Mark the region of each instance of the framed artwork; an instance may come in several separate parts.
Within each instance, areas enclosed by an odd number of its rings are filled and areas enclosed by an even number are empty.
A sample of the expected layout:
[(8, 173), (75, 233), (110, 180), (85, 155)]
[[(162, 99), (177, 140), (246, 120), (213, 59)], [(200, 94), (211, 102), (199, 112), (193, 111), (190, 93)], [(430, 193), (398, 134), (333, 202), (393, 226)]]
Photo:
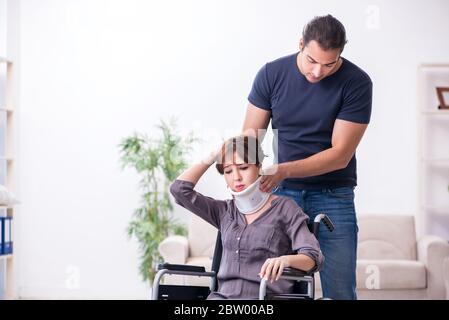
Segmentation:
[(449, 109), (449, 87), (437, 87), (436, 89), (439, 102), (438, 110), (439, 109)]

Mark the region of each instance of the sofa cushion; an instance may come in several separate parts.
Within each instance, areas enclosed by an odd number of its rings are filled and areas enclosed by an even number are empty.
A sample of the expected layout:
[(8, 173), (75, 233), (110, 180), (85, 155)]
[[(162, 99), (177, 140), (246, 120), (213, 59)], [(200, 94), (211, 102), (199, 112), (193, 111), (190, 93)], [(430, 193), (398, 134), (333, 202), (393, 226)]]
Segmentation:
[(362, 289), (419, 289), (426, 288), (426, 269), (424, 263), (419, 261), (405, 260), (357, 260), (357, 288)]
[[(373, 289), (373, 286), (377, 284), (375, 281), (376, 272), (379, 274), (379, 289), (423, 289), (427, 287), (426, 278), (426, 272), (425, 265), (422, 263), (417, 261), (395, 260), (357, 260), (357, 288), (359, 289), (366, 290)], [(319, 274), (318, 272), (315, 276), (315, 283), (318, 294), (319, 297), (321, 293), (321, 284)]]
[(212, 258), (213, 256), (217, 234), (217, 229), (207, 222), (192, 213), (188, 229), (189, 257), (196, 257), (207, 256)]
[(416, 249), (416, 237), (414, 221), (414, 217), (406, 215), (363, 215), (358, 218), (359, 233), (358, 234), (358, 259), (392, 259), (417, 260)]

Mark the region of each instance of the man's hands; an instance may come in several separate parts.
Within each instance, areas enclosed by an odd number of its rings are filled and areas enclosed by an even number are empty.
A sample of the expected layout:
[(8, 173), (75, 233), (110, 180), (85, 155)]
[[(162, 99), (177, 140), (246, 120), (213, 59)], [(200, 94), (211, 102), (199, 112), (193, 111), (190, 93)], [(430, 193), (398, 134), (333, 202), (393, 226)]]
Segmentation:
[(271, 282), (279, 280), (280, 276), (281, 276), (284, 269), (285, 268), (290, 267), (288, 256), (279, 256), (281, 257), (267, 259), (263, 265), (262, 266), (259, 274), (260, 278), (265, 278), (266, 280), (270, 280)]
[(283, 180), (287, 177), (287, 173), (283, 164), (276, 164), (261, 170), (261, 174), (262, 176), (260, 186), (260, 190), (264, 192), (271, 192), (274, 187), (275, 187)]

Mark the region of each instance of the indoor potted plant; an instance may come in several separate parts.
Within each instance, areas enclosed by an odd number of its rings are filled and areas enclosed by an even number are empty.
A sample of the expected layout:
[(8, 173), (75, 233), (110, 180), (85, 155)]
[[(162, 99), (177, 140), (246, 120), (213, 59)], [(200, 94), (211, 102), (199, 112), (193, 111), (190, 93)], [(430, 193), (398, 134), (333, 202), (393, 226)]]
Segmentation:
[(139, 187), (142, 193), (141, 205), (134, 212), (134, 216), (128, 227), (128, 233), (129, 237), (135, 236), (138, 241), (141, 255), (140, 268), (140, 273), (144, 281), (152, 281), (156, 272), (157, 264), (162, 261), (158, 251), (158, 244), (168, 236), (173, 234), (186, 235), (186, 227), (175, 220), (172, 215), (173, 206), (170, 199), (169, 192), (170, 183), (187, 167), (186, 156), (191, 149), (192, 142), (195, 140), (191, 134), (186, 137), (179, 136), (175, 130), (175, 121), (173, 120), (168, 123), (163, 121), (157, 126), (161, 134), (157, 138), (137, 133), (123, 139), (119, 146), (123, 168), (128, 167), (134, 168), (141, 176)]

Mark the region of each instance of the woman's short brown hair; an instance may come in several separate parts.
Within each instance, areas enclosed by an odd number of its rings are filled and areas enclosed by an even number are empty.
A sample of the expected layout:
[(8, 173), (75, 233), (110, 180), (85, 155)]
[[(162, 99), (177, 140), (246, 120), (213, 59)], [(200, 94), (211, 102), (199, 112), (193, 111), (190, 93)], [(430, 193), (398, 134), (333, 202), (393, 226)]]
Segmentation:
[(235, 152), (245, 163), (250, 164), (261, 165), (265, 156), (259, 142), (259, 139), (256, 137), (248, 135), (240, 135), (231, 138), (225, 141), (222, 146), (221, 151), (217, 159), (216, 168), (220, 174), (224, 174), (224, 165), (226, 160), (232, 159), (233, 162), (233, 156)]

